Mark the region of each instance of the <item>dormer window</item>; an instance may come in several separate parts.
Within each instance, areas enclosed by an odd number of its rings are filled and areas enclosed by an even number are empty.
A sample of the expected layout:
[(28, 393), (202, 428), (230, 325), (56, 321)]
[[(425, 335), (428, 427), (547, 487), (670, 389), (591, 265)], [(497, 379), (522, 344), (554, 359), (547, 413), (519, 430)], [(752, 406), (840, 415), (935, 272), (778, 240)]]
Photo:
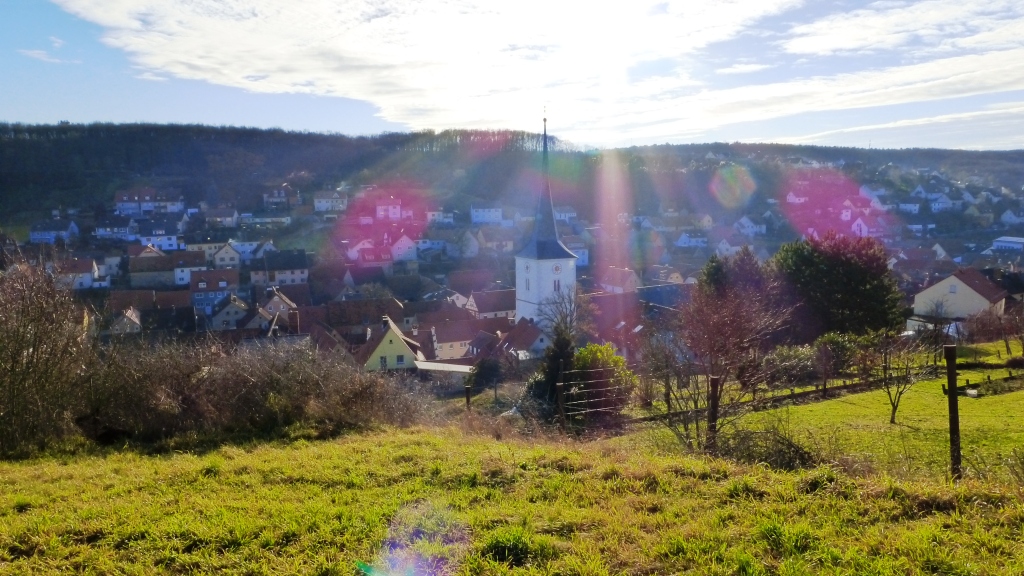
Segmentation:
[(200, 282), (199, 281), (198, 286), (200, 289), (206, 288), (207, 284), (206, 282)]
[(219, 281), (219, 287), (227, 287), (227, 282), (225, 281)]

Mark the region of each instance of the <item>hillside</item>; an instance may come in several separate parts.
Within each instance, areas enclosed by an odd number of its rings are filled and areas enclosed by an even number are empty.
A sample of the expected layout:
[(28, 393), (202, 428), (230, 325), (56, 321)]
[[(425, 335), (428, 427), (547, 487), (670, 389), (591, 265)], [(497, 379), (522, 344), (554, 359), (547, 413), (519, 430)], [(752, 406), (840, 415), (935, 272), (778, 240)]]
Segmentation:
[[(25, 218), (37, 218), (46, 210), (63, 206), (90, 210), (98, 205), (109, 206), (115, 191), (139, 184), (179, 190), (190, 205), (203, 200), (214, 204), (231, 203), (243, 209), (259, 206), (263, 192), (286, 181), (308, 192), (344, 181), (356, 184), (402, 179), (433, 190), (447, 200), (449, 209), (464, 210), (475, 200), (521, 204), (539, 166), (540, 135), (507, 131), (455, 131), (387, 134), (365, 137), (243, 128), (178, 125), (80, 125), (34, 126), (0, 124), (0, 223), (25, 212)], [(611, 151), (585, 151), (556, 140), (552, 171), (555, 200), (575, 203), (583, 216), (594, 217), (597, 188), (630, 189), (634, 208), (654, 215), (661, 206), (707, 211), (712, 198), (708, 191), (720, 160), (706, 161), (709, 154), (748, 165), (756, 188), (751, 204), (774, 196), (781, 180), (780, 167), (797, 158), (821, 162), (843, 162), (850, 176), (863, 183), (884, 182), (886, 165), (940, 172), (951, 178), (990, 188), (1019, 191), (1024, 183), (1024, 151), (986, 152), (924, 149), (890, 150), (763, 144), (713, 144), (648, 146)], [(889, 185), (908, 186), (897, 177)]]
[(824, 467), (792, 474), (681, 455), (674, 443), (656, 444), (646, 434), (591, 442), (493, 440), (445, 428), (376, 431), (334, 440), (223, 447), (210, 452), (151, 455), (125, 452), (0, 464), (0, 573), (87, 571), (109, 573), (190, 572), (353, 574), (359, 561), (394, 574), (556, 573), (560, 574), (663, 573), (724, 574), (1004, 574), (1024, 571), (1024, 507), (1019, 492), (971, 481), (954, 488), (941, 484), (853, 478)]

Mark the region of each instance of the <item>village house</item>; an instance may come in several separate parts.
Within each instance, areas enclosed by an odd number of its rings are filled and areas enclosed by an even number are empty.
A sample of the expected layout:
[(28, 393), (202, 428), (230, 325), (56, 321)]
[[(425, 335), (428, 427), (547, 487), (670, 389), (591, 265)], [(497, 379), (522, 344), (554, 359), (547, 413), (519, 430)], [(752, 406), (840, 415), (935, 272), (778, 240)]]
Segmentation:
[(138, 224), (132, 217), (115, 215), (105, 217), (99, 220), (96, 224), (93, 234), (97, 239), (108, 240), (114, 240), (133, 241), (137, 240)]
[(233, 208), (214, 208), (206, 211), (204, 215), (208, 226), (213, 226), (225, 228), (236, 228), (239, 224), (239, 213)]
[(178, 224), (174, 220), (156, 219), (151, 219), (142, 221), (138, 223), (138, 239), (141, 245), (151, 245), (161, 250), (179, 250), (184, 249), (184, 243), (179, 235)]
[(109, 287), (108, 279), (100, 276), (96, 261), (91, 258), (68, 260), (60, 263), (55, 267), (57, 272), (56, 283), (60, 288), (75, 290), (84, 290), (94, 288)]
[(416, 361), (426, 361), (420, 344), (414, 340), (405, 336), (388, 316), (384, 316), (378, 323), (364, 328), (367, 334), (366, 341), (353, 355), (354, 361), (368, 372), (395, 370), (411, 370), (416, 368)]
[(56, 219), (37, 222), (30, 227), (29, 243), (40, 244), (55, 244), (58, 238), (66, 242), (79, 236), (79, 229), (76, 223), (70, 220)]
[(514, 319), (516, 310), (516, 289), (508, 289), (504, 290), (497, 290), (477, 292), (472, 292), (464, 308), (469, 311), (478, 319), (487, 318), (505, 318)]
[(348, 199), (346, 194), (339, 191), (327, 190), (314, 193), (314, 212), (344, 212), (347, 208)]
[(589, 266), (589, 249), (588, 245), (582, 237), (575, 235), (566, 235), (561, 237), (562, 242), (571, 252), (577, 256), (576, 266), (580, 267), (585, 267)]
[(398, 262), (405, 261), (415, 261), (417, 258), (417, 245), (406, 233), (400, 233), (397, 238), (391, 243), (390, 248), (392, 257), (392, 261)]
[(577, 218), (577, 214), (576, 209), (571, 206), (565, 205), (557, 206), (553, 208), (554, 219), (569, 222), (569, 221)]
[(501, 208), (493, 205), (471, 205), (471, 223), (475, 225), (501, 225), (503, 218), (503, 213)]
[(604, 270), (599, 278), (598, 283), (602, 290), (609, 293), (616, 293), (635, 292), (637, 288), (641, 286), (641, 280), (633, 270), (626, 268), (620, 268), (612, 266)]
[(286, 209), (301, 205), (302, 203), (301, 193), (290, 186), (286, 183), (279, 188), (263, 194), (264, 209), (275, 210)]
[(684, 284), (685, 279), (679, 271), (670, 266), (656, 265), (651, 265), (646, 272), (646, 284), (660, 284), (673, 283)]
[(999, 316), (1003, 315), (1008, 293), (983, 275), (980, 271), (972, 268), (959, 269), (949, 276), (915, 294), (913, 301), (913, 316), (908, 322), (907, 330), (913, 330), (928, 324), (929, 319), (940, 318), (961, 320), (967, 317), (987, 311)]
[(180, 213), (185, 212), (184, 199), (181, 195), (168, 191), (160, 191), (146, 187), (120, 192), (115, 195), (115, 210), (118, 215), (141, 216), (152, 214)]
[(268, 253), (276, 250), (272, 240), (248, 241), (232, 240), (228, 242), (237, 251), (241, 259), (242, 264), (248, 266), (255, 259), (261, 258)]
[(132, 288), (169, 288), (176, 285), (176, 258), (165, 254), (160, 255), (143, 255), (128, 258), (128, 268), (130, 281)]
[(309, 264), (306, 252), (300, 248), (296, 250), (270, 251), (263, 258), (253, 261), (251, 272), (251, 281), (253, 285), (262, 287), (286, 284), (304, 284), (308, 282)]
[(241, 328), (238, 324), (249, 315), (250, 307), (248, 303), (233, 294), (214, 305), (208, 325), (208, 329), (213, 331), (232, 330)]
[(212, 314), (215, 305), (225, 298), (238, 295), (239, 283), (239, 270), (226, 269), (224, 270), (209, 270), (192, 272), (190, 280), (190, 288), (193, 305), (204, 314), (208, 315)]
[(482, 227), (477, 234), (480, 248), (486, 250), (496, 252), (500, 254), (509, 253), (513, 251), (515, 242), (519, 235), (516, 230), (508, 228)]
[(213, 265), (215, 269), (228, 269), (232, 268), (236, 269), (240, 267), (242, 263), (241, 255), (235, 247), (230, 242), (225, 244), (217, 251), (212, 256)]
[(454, 213), (441, 210), (429, 210), (425, 212), (426, 221), (430, 224), (445, 224), (450, 225), (454, 224)]

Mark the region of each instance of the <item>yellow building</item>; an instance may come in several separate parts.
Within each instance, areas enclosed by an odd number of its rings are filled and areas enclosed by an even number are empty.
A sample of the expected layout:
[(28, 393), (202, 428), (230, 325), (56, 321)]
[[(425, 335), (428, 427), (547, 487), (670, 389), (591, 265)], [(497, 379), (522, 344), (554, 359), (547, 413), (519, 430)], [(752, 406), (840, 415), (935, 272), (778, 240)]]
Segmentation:
[(367, 342), (357, 350), (354, 356), (356, 363), (363, 366), (366, 371), (401, 370), (409, 370), (417, 368), (414, 362), (426, 360), (419, 343), (405, 336), (388, 316), (383, 316), (380, 324), (366, 328), (368, 332)]

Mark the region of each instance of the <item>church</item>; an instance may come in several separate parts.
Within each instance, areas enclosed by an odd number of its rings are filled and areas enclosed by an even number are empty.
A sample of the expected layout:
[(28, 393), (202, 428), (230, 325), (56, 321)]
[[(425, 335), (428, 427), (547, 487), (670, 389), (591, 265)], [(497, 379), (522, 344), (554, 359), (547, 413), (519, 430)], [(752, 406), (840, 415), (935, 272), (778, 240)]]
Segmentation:
[(555, 223), (549, 178), (548, 141), (545, 117), (543, 143), (543, 183), (538, 200), (532, 236), (516, 256), (516, 317), (539, 321), (538, 312), (542, 305), (560, 292), (572, 293), (575, 289), (577, 256), (560, 241)]

